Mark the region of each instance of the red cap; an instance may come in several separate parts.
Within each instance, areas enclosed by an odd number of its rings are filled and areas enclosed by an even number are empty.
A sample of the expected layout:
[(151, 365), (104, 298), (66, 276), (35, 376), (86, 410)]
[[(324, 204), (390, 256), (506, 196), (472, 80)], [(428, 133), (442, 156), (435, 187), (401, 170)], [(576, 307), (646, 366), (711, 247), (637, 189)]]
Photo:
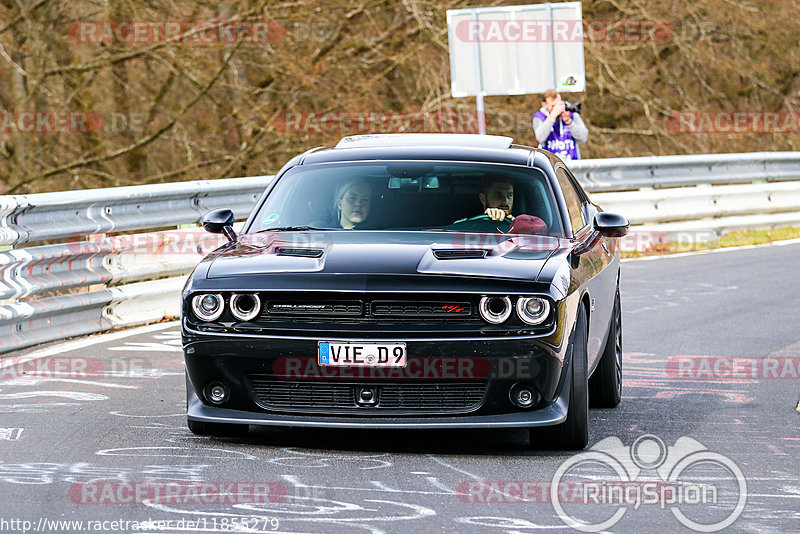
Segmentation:
[(548, 229), (546, 223), (541, 219), (534, 216), (523, 214), (515, 217), (511, 226), (508, 231), (508, 233), (517, 234), (546, 234)]

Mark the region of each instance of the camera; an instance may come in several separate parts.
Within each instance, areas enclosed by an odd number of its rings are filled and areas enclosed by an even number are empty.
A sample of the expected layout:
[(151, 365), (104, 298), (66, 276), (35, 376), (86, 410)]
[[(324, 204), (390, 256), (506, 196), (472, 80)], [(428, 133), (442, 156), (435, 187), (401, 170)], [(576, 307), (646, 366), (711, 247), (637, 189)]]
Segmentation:
[(573, 104), (569, 102), (566, 101), (564, 102), (565, 106), (565, 111), (581, 114), (582, 103), (577, 103)]

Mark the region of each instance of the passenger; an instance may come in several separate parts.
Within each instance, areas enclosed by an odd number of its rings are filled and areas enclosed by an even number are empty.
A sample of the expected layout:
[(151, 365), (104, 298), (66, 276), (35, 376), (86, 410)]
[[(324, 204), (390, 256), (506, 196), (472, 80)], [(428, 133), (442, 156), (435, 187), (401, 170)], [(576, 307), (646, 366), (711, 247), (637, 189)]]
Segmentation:
[(333, 226), (337, 225), (344, 229), (357, 229), (359, 225), (363, 224), (369, 215), (371, 198), (371, 189), (368, 183), (361, 179), (357, 179), (346, 182), (339, 186), (336, 193), (334, 209), (335, 215), (335, 222)]

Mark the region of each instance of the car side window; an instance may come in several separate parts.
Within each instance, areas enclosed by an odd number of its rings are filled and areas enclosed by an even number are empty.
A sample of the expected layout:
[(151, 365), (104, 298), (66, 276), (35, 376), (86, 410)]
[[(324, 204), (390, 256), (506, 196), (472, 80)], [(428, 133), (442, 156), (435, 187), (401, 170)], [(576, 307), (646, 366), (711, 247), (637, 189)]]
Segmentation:
[(582, 199), (566, 172), (561, 166), (556, 169), (556, 175), (566, 202), (574, 234), (586, 225), (582, 211)]

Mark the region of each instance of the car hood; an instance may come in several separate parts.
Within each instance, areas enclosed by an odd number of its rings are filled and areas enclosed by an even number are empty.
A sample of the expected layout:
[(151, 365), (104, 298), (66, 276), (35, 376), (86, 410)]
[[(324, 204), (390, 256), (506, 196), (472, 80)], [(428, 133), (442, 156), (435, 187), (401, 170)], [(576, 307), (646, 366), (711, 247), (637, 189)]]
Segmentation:
[(475, 276), (535, 280), (549, 256), (563, 244), (561, 239), (555, 237), (524, 235), (440, 232), (358, 231), (249, 233), (240, 237), (236, 245), (221, 252), (211, 259), (207, 278), (216, 278), (279, 273), (375, 274), (418, 274)]

